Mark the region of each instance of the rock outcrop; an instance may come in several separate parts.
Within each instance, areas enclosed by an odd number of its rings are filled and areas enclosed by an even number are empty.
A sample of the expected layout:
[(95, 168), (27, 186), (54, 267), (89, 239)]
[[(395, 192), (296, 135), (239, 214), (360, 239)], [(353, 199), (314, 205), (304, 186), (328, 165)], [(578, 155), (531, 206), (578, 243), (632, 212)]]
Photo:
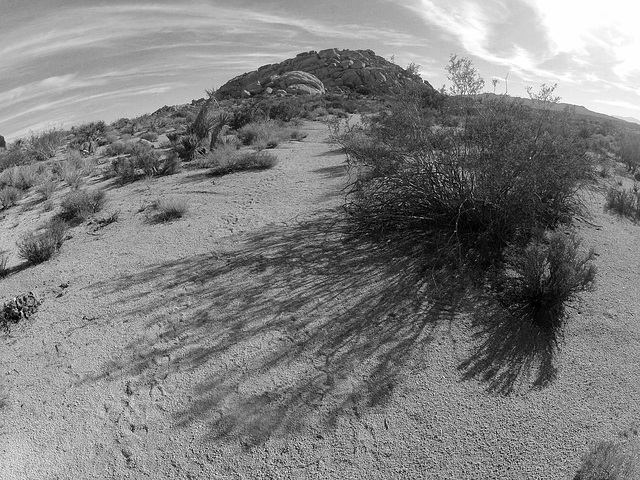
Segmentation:
[(390, 92), (409, 82), (424, 83), (431, 87), (418, 76), (378, 56), (372, 50), (347, 50), (327, 49), (319, 52), (313, 51), (299, 54), (295, 57), (276, 64), (265, 65), (254, 71), (246, 73), (234, 78), (218, 89), (216, 93), (217, 98), (235, 98), (279, 94), (308, 94), (313, 95), (330, 91), (341, 91), (350, 90), (363, 93)]
[(0, 327), (6, 331), (9, 330), (10, 324), (15, 324), (24, 319), (27, 319), (36, 312), (40, 302), (31, 291), (29, 293), (18, 296), (4, 303), (0, 312)]

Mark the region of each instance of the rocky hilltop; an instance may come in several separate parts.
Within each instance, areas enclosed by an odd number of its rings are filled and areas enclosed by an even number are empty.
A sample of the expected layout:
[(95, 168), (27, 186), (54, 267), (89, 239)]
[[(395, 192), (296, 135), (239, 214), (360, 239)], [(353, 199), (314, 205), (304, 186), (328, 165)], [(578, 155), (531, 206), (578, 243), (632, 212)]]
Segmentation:
[(277, 94), (320, 94), (326, 91), (350, 90), (362, 93), (389, 92), (408, 82), (414, 82), (431, 86), (420, 77), (377, 55), (371, 50), (340, 50), (333, 49), (305, 52), (279, 63), (265, 65), (254, 71), (245, 73), (234, 78), (218, 89), (216, 96), (220, 98), (235, 98)]

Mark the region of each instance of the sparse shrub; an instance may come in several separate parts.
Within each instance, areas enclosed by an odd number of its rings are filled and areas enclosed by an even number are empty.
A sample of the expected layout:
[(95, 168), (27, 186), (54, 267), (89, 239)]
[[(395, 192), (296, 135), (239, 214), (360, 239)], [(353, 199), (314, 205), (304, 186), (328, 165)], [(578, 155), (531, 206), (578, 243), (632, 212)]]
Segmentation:
[(635, 173), (640, 163), (640, 134), (634, 133), (628, 133), (623, 135), (620, 141), (619, 157), (626, 164), (628, 172)]
[(62, 180), (70, 187), (76, 191), (82, 184), (84, 180), (84, 173), (81, 167), (79, 167), (77, 162), (73, 160), (68, 160), (66, 161), (60, 162), (56, 168), (56, 171)]
[(131, 146), (130, 155), (136, 167), (137, 168), (142, 170), (144, 175), (148, 175), (152, 176), (160, 173), (162, 166), (159, 154), (154, 149), (147, 145), (140, 143), (136, 143)]
[(165, 175), (172, 175), (177, 173), (181, 171), (182, 165), (182, 161), (178, 155), (174, 152), (172, 152), (162, 160), (163, 163), (160, 174)]
[(109, 146), (123, 152), (111, 162), (110, 175), (118, 177), (120, 183), (125, 183), (137, 180), (141, 176), (153, 176), (162, 173), (165, 166), (158, 152), (148, 146), (138, 142), (130, 142), (114, 148), (115, 144)]
[(158, 136), (159, 135), (155, 132), (151, 131), (143, 134), (139, 137), (150, 142), (154, 142), (157, 140)]
[(188, 212), (188, 204), (184, 199), (170, 198), (162, 198), (155, 201), (151, 206), (151, 207), (155, 212), (154, 220), (158, 222), (165, 222), (176, 219), (182, 218)]
[(3, 208), (9, 208), (15, 205), (20, 199), (23, 193), (18, 189), (12, 186), (4, 186), (0, 191), (0, 203)]
[(195, 160), (195, 166), (199, 168), (210, 168), (235, 163), (237, 157), (241, 155), (238, 151), (238, 147), (233, 144), (221, 144), (210, 151), (207, 155)]
[(235, 172), (249, 170), (260, 170), (269, 169), (275, 166), (279, 159), (273, 154), (262, 151), (256, 152), (246, 153), (242, 155), (232, 155), (218, 158), (217, 163), (212, 167), (211, 172), (212, 175), (220, 176)]
[(120, 140), (112, 143), (107, 146), (105, 150), (105, 154), (111, 157), (125, 154), (129, 153), (130, 147), (130, 143)]
[(66, 136), (66, 132), (54, 129), (49, 130), (38, 134), (31, 134), (31, 137), (28, 142), (28, 152), (32, 158), (38, 161), (43, 161), (56, 155), (56, 153), (58, 148), (62, 146)]
[(72, 145), (79, 148), (82, 144), (94, 142), (97, 145), (103, 145), (107, 143), (105, 137), (107, 130), (107, 124), (103, 121), (97, 121), (91, 122), (72, 127), (71, 132), (73, 136)]
[(596, 270), (593, 260), (595, 255), (593, 251), (581, 252), (579, 239), (573, 234), (565, 234), (558, 232), (552, 232), (530, 242), (525, 248), (512, 247), (507, 250), (505, 256), (505, 268), (497, 283), (498, 298), (514, 317), (533, 323), (543, 332), (552, 335), (554, 339), (561, 333), (566, 313), (566, 304), (578, 297), (578, 293), (592, 288), (595, 280)]
[(4, 151), (0, 151), (0, 172), (8, 168), (19, 165), (24, 165), (32, 162), (33, 160), (20, 143), (13, 143), (8, 149)]
[(101, 210), (106, 201), (106, 193), (102, 190), (77, 190), (71, 192), (64, 197), (61, 202), (62, 212), (62, 217), (66, 220), (71, 221), (78, 220), (83, 221), (91, 215)]
[(179, 155), (182, 160), (186, 161), (190, 161), (194, 159), (198, 150), (199, 146), (201, 142), (195, 134), (188, 134), (180, 136), (179, 141), (175, 148), (176, 153)]
[(240, 141), (245, 145), (254, 145), (259, 150), (276, 147), (280, 142), (291, 139), (293, 130), (290, 128), (272, 120), (261, 121), (248, 124), (238, 130), (237, 135)]
[(623, 189), (619, 189), (612, 186), (607, 190), (606, 198), (605, 209), (617, 213), (618, 215), (633, 218), (637, 218), (640, 212), (639, 209), (639, 197), (637, 193)]
[(41, 177), (39, 165), (18, 165), (5, 170), (0, 175), (0, 185), (9, 185), (19, 189), (25, 191), (32, 187), (39, 181)]
[(63, 242), (66, 229), (66, 223), (58, 220), (48, 224), (42, 231), (36, 232), (32, 232), (22, 236), (17, 243), (18, 251), (18, 255), (22, 258), (33, 264), (38, 264), (50, 259), (60, 248)]
[(591, 451), (584, 457), (580, 468), (573, 480), (636, 480), (640, 474), (640, 462), (635, 454), (627, 452), (620, 443), (609, 441), (602, 441), (597, 443)]
[(37, 187), (36, 190), (43, 200), (49, 200), (53, 195), (57, 187), (58, 183), (52, 178), (48, 177), (41, 182)]

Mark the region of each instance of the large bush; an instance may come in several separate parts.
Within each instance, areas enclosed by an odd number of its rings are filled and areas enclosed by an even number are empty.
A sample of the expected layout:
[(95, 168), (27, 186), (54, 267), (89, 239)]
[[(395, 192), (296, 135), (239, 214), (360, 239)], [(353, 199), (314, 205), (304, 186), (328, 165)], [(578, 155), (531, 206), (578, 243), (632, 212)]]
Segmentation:
[(411, 93), (398, 98), (388, 112), (368, 120), (364, 125), (335, 135), (345, 148), (356, 180), (352, 183), (346, 207), (361, 228), (373, 232), (403, 231), (414, 232), (437, 242), (438, 248), (461, 255), (473, 253), (475, 258), (484, 262), (497, 259), (506, 245), (514, 243), (524, 245), (541, 230), (552, 229), (561, 221), (570, 217), (580, 206), (577, 190), (593, 176), (593, 170), (568, 128), (567, 113), (554, 112), (549, 108), (554, 102), (548, 88), (535, 98), (540, 102), (536, 109), (508, 98), (480, 102), (469, 98), (449, 100), (450, 109), (432, 110)]

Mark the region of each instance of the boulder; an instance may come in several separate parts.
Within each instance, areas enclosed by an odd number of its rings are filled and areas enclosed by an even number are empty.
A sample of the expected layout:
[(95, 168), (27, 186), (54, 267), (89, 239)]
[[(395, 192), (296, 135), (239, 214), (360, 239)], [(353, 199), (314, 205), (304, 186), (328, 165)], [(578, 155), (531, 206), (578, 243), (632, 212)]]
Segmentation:
[(324, 93), (324, 86), (322, 91), (312, 86), (304, 84), (293, 84), (286, 88), (287, 93), (291, 94), (300, 95), (318, 95)]

